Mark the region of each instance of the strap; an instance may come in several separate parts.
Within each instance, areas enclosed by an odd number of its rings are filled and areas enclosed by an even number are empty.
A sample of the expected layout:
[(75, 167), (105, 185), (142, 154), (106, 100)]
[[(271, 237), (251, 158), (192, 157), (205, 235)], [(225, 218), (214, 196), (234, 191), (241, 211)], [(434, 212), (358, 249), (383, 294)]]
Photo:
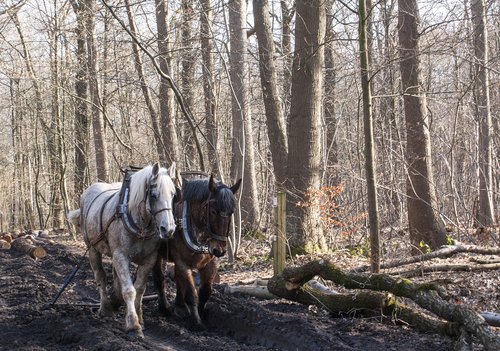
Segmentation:
[(187, 212), (188, 214), (188, 208), (189, 206), (187, 201), (184, 201), (183, 209), (182, 214), (182, 228), (183, 238), (188, 248), (197, 253), (201, 253), (205, 254), (209, 253), (208, 245), (202, 245), (197, 242), (189, 228), (188, 224), (189, 222)]

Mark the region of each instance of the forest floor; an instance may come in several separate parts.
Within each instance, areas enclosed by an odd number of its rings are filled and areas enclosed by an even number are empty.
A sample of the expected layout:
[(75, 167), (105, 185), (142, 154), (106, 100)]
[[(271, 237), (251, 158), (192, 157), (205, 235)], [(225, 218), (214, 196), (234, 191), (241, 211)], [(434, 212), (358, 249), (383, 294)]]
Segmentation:
[[(15, 250), (0, 250), (0, 350), (232, 350), (403, 350), (436, 351), (453, 349), (455, 340), (439, 335), (419, 332), (407, 326), (394, 323), (388, 318), (363, 318), (353, 314), (334, 318), (326, 311), (281, 299), (267, 300), (241, 295), (224, 295), (224, 286), (255, 278), (269, 278), (272, 273), (272, 262), (269, 258), (269, 245), (258, 240), (248, 240), (243, 242), (239, 260), (234, 264), (229, 264), (226, 259), (220, 260), (220, 280), (208, 304), (207, 330), (198, 332), (189, 331), (184, 321), (158, 315), (156, 300), (144, 302), (145, 340), (131, 339), (124, 331), (124, 310), (120, 310), (114, 317), (99, 318), (95, 304), (98, 294), (88, 260), (84, 259), (76, 275), (53, 308), (49, 304), (71, 270), (80, 260), (85, 250), (83, 242), (71, 240), (68, 234), (51, 235), (54, 243), (45, 247), (49, 255), (37, 261)], [(480, 272), (435, 273), (418, 279), (433, 280), (440, 279), (458, 304), (465, 304), (479, 311), (499, 312), (500, 287), (500, 271), (484, 271)], [(328, 258), (343, 268), (350, 269), (369, 263), (365, 257), (339, 250)], [(461, 254), (441, 262), (449, 263), (468, 262), (471, 255)], [(406, 249), (393, 246), (385, 258), (407, 255)], [(146, 295), (156, 293), (149, 283)], [(174, 290), (172, 282), (169, 296), (173, 300)], [(474, 350), (481, 350), (482, 346), (474, 344)], [(106, 266), (110, 272), (109, 259)]]

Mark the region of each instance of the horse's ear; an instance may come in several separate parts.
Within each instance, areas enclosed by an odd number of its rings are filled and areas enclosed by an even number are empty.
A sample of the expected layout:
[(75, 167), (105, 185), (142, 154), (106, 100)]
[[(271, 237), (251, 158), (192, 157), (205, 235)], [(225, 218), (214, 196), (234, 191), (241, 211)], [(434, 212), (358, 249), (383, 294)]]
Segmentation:
[(234, 195), (237, 191), (238, 191), (241, 185), (242, 179), (241, 177), (230, 189)]
[(209, 184), (208, 184), (210, 192), (216, 192), (217, 188), (217, 185), (214, 179), (214, 177), (212, 173), (209, 180)]
[(171, 179), (175, 179), (176, 177), (176, 164), (174, 161), (171, 166), (168, 169), (168, 173)]
[(159, 162), (156, 162), (153, 166), (152, 172), (152, 176), (155, 178), (158, 176), (160, 167)]

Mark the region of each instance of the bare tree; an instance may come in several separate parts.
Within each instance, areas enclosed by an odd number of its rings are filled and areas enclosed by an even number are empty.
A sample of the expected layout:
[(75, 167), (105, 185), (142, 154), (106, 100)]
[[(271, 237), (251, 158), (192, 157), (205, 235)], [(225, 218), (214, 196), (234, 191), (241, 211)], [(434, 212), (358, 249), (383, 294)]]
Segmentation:
[(291, 42), (292, 35), (292, 22), (295, 12), (295, 0), (280, 0), (282, 23), (282, 32), (281, 51), (283, 59), (283, 92), (284, 112), (286, 115), (289, 111), (290, 105), (291, 81), (293, 58)]
[(259, 207), (256, 184), (256, 178), (254, 162), (254, 154), (252, 120), (250, 114), (250, 107), (248, 99), (248, 91), (247, 46), (246, 13), (246, 0), (235, 0), (228, 5), (229, 16), (230, 42), (230, 79), (233, 92), (232, 97), (232, 117), (233, 125), (231, 175), (233, 179), (243, 178), (241, 194), (241, 208), (242, 212), (241, 219), (243, 224), (253, 228), (258, 224), (259, 216)]
[(87, 53), (88, 67), (88, 81), (92, 105), (91, 107), (92, 115), (92, 123), (94, 138), (94, 142), (97, 174), (98, 180), (106, 182), (109, 181), (108, 164), (108, 156), (103, 117), (101, 113), (102, 102), (100, 98), (99, 89), (97, 63), (97, 49), (94, 36), (95, 28), (96, 4), (96, 0), (85, 0), (84, 5), (85, 12)]
[(290, 240), (290, 244), (294, 252), (312, 252), (326, 249), (326, 244), (323, 236), (319, 208), (317, 201), (310, 206), (300, 206), (308, 197), (308, 191), (320, 189), (321, 171), (321, 100), (323, 89), (322, 69), (324, 62), (325, 14), (325, 1), (317, 0), (310, 1), (300, 0), (296, 4), (295, 52), (292, 75), (292, 92), (289, 124), (288, 145), (289, 149), (287, 175), (288, 173), (287, 189), (290, 194), (287, 198), (287, 230)]
[[(150, 89), (146, 83), (144, 73), (143, 65), (139, 47), (133, 39), (131, 42), (134, 56), (134, 64), (138, 75), (139, 81), (146, 105), (150, 115), (151, 123), (154, 135), (157, 152), (160, 160), (165, 160), (166, 157), (162, 143), (161, 132), (159, 126), (158, 115), (152, 100)], [(129, 0), (125, 0), (125, 4), (131, 33), (135, 36), (137, 36), (137, 31)]]
[[(170, 163), (174, 161), (180, 161), (178, 151), (178, 142), (173, 104), (174, 96), (167, 79), (163, 75), (160, 79), (159, 97), (160, 105), (160, 126), (162, 134), (163, 145), (165, 149), (166, 161)], [(162, 71), (169, 75), (171, 74), (170, 67), (171, 56), (170, 53), (168, 17), (168, 6), (165, 0), (155, 0), (156, 8), (155, 12), (156, 16), (158, 37), (159, 66)]]
[[(196, 55), (195, 57), (193, 34), (194, 8), (193, 0), (182, 0), (181, 4), (182, 10), (181, 37), (183, 52), (181, 63), (182, 67), (182, 93), (184, 96), (185, 103), (191, 108), (193, 107), (195, 90), (194, 89)], [(193, 161), (196, 160), (196, 153), (195, 144), (192, 139), (192, 132), (196, 134), (196, 131), (190, 129), (188, 123), (179, 123), (182, 134), (182, 144), (186, 167), (192, 169), (196, 167)]]
[(208, 152), (209, 165), (214, 174), (220, 173), (217, 155), (217, 144), (218, 138), (217, 133), (216, 100), (214, 90), (214, 83), (213, 74), (214, 70), (213, 57), (213, 42), (211, 26), (212, 18), (212, 12), (210, 0), (201, 0), (202, 10), (200, 14), (200, 30), (202, 57), (203, 87), (204, 92), (205, 122), (207, 134)]
[(88, 68), (86, 42), (86, 29), (85, 12), (83, 8), (83, 1), (71, 0), (71, 4), (75, 13), (77, 22), (76, 29), (76, 39), (77, 43), (76, 52), (76, 56), (78, 67), (75, 73), (75, 93), (74, 106), (75, 116), (74, 120), (75, 140), (75, 161), (74, 184), (74, 191), (78, 196), (74, 196), (75, 205), (79, 205), (79, 194), (82, 194), (89, 181), (88, 168), (89, 130), (88, 110), (87, 106), (88, 86), (87, 80)]
[(473, 34), (474, 54), (475, 58), (473, 71), (474, 93), (474, 105), (475, 113), (479, 126), (479, 146), (478, 150), (479, 176), (479, 203), (477, 217), (477, 227), (488, 227), (493, 226), (495, 221), (492, 191), (493, 187), (492, 172), (492, 150), (491, 143), (492, 123), (490, 109), (489, 79), (487, 70), (488, 62), (488, 55), (487, 32), (485, 24), (485, 11), (484, 0), (471, 0), (471, 11), (473, 26)]
[(380, 254), (379, 231), (379, 220), (377, 190), (377, 182), (375, 160), (375, 151), (373, 131), (372, 98), (371, 93), (369, 57), (370, 52), (368, 48), (368, 15), (366, 6), (367, 0), (359, 0), (359, 39), (360, 55), (361, 83), (363, 99), (363, 110), (365, 145), (365, 155), (366, 177), (368, 200), (369, 223), (372, 272), (377, 273), (380, 271)]
[(431, 151), (431, 144), (425, 92), (422, 80), (419, 43), (419, 28), (420, 20), (417, 0), (398, 0), (399, 36), (400, 53), (401, 59), (400, 63), (401, 77), (403, 89), (407, 139), (406, 160), (408, 169), (407, 188), (407, 205), (410, 236), (414, 251), (418, 251), (422, 242), (434, 249), (446, 244), (446, 235), (444, 226), (437, 213), (437, 201), (434, 187)]
[(279, 97), (280, 95), (278, 87), (277, 74), (274, 59), (274, 47), (269, 16), (269, 6), (267, 0), (253, 0), (254, 20), (259, 49), (259, 64), (264, 104), (266, 112), (266, 120), (272, 157), (276, 180), (278, 187), (283, 186), (286, 179), (286, 161), (288, 152), (287, 148), (286, 129), (282, 107)]

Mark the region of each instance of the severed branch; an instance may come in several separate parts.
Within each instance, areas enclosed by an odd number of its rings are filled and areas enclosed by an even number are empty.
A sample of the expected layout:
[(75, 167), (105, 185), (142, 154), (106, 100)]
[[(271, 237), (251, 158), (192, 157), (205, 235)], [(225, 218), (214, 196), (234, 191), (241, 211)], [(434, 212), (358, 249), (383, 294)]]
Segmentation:
[(426, 273), (440, 272), (459, 271), (474, 271), (491, 270), (495, 270), (500, 269), (500, 263), (489, 263), (487, 264), (476, 265), (460, 264), (449, 264), (426, 266), (422, 266), (412, 270), (393, 272), (389, 273), (392, 275), (397, 275), (408, 278), (422, 275)]
[(435, 285), (426, 283), (416, 284), (407, 279), (397, 278), (382, 274), (369, 274), (345, 272), (330, 262), (321, 260), (316, 260), (299, 267), (286, 268), (281, 275), (273, 277), (268, 284), (269, 291), (276, 295), (291, 299), (298, 295), (297, 290), (289, 287), (300, 286), (315, 276), (319, 276), (350, 289), (368, 289), (389, 292), (397, 296), (410, 298), (421, 307), (450, 322), (456, 323), (464, 327), (466, 332), (476, 336), (484, 346), (486, 350), (500, 350), (500, 336), (496, 335), (486, 322), (484, 318), (472, 309), (464, 306), (455, 305), (442, 299), (443, 291)]
[[(413, 256), (388, 262), (381, 264), (381, 269), (397, 267), (409, 264), (426, 261), (436, 258), (446, 258), (454, 255), (458, 253), (464, 253), (464, 252), (481, 254), (490, 255), (500, 254), (500, 248), (494, 247), (484, 247), (473, 245), (455, 245), (451, 246), (446, 246), (433, 252), (417, 256)], [(366, 265), (353, 270), (353, 272), (362, 272), (366, 271), (370, 269), (370, 265)]]

